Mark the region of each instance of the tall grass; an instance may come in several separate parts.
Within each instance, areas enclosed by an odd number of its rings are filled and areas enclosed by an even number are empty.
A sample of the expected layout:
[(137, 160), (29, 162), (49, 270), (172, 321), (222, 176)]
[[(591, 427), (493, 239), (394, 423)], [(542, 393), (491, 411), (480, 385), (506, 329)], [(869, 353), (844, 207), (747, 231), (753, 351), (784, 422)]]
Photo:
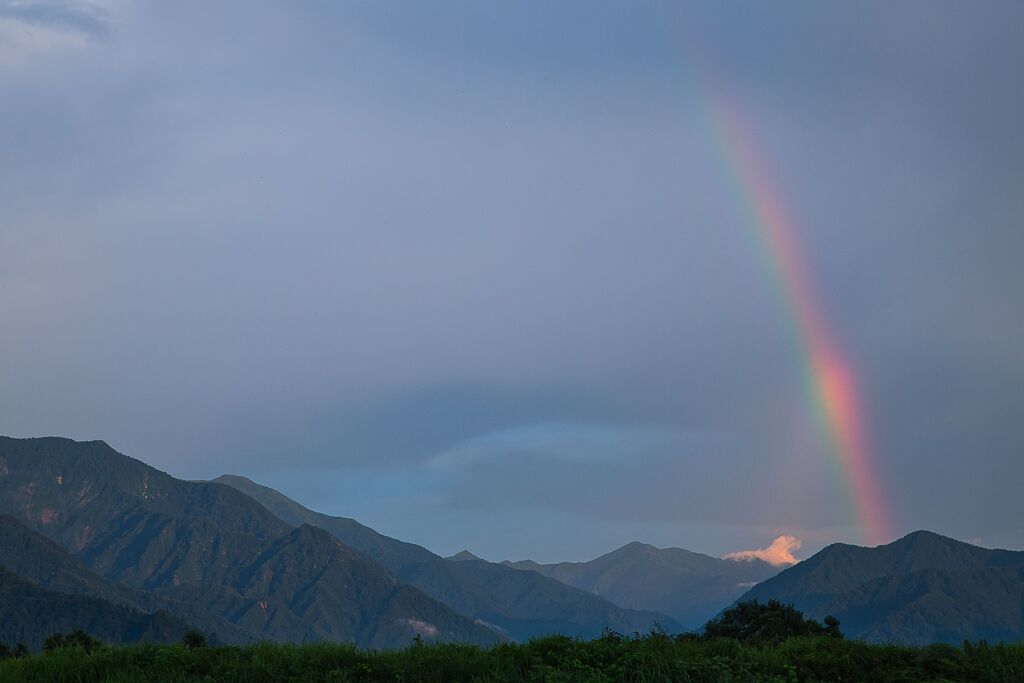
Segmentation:
[(0, 683), (28, 681), (42, 683), (238, 682), (243, 683), (382, 681), (418, 681), (444, 683), (461, 681), (630, 682), (680, 681), (697, 683), (762, 681), (776, 683), (827, 681), (915, 682), (920, 681), (989, 681), (996, 683), (1024, 681), (1024, 644), (905, 647), (823, 638), (794, 638), (776, 645), (747, 645), (731, 640), (714, 640), (653, 634), (625, 639), (613, 634), (590, 642), (555, 636), (536, 639), (524, 644), (504, 644), (487, 649), (459, 644), (415, 645), (400, 651), (365, 652), (344, 644), (281, 645), (267, 643), (245, 647), (186, 648), (182, 646), (137, 645), (100, 648), (91, 653), (71, 647), (29, 657), (0, 661)]

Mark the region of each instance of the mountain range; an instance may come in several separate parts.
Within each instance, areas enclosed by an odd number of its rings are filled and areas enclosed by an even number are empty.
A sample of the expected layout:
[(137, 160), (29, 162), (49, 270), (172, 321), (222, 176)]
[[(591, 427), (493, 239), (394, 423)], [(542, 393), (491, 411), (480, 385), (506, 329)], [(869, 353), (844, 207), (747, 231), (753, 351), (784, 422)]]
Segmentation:
[(507, 566), (534, 571), (603, 597), (616, 604), (629, 608), (664, 611), (686, 629), (698, 628), (756, 583), (776, 574), (780, 569), (758, 559), (746, 560), (722, 559), (678, 548), (661, 549), (647, 544), (633, 542), (588, 562), (566, 562), (554, 564), (539, 564), (533, 561), (505, 562)]
[(382, 564), (400, 581), (415, 587), (460, 613), (492, 626), (501, 634), (517, 640), (557, 632), (586, 638), (598, 636), (606, 626), (624, 632), (646, 631), (656, 622), (676, 631), (680, 626), (669, 616), (660, 612), (626, 609), (594, 594), (540, 574), (484, 561), (467, 552), (445, 559), (420, 546), (389, 538), (349, 518), (335, 517), (312, 511), (272, 489), (259, 485), (244, 477), (225, 475), (213, 481), (231, 486), (248, 495), (289, 524), (312, 524), (327, 531), (345, 545)]
[(921, 530), (876, 549), (837, 543), (782, 571), (760, 560), (721, 559), (684, 550), (632, 543), (587, 562), (541, 564), (530, 561), (491, 563), (465, 550), (445, 559), (424, 547), (385, 536), (353, 519), (321, 514), (245, 477), (225, 475), (212, 482), (183, 481), (115, 451), (102, 441), (78, 442), (60, 438), (16, 439), (0, 436), (0, 642), (22, 642), (36, 649), (50, 632), (82, 629), (108, 642), (173, 642), (194, 626), (218, 643), (347, 641), (367, 648), (407, 646), (414, 638), (492, 644), (555, 632), (590, 639), (607, 627), (620, 632), (646, 631), (658, 623), (669, 631), (693, 629), (735, 601), (779, 599), (818, 619), (833, 613), (849, 637), (910, 643), (1024, 639), (1024, 552), (985, 549)]
[[(449, 562), (422, 547), (388, 538), (352, 520), (317, 514), (267, 488), (238, 491), (242, 479), (226, 477), (219, 482), (185, 482), (119, 453), (101, 441), (79, 442), (59, 438), (19, 439), (0, 437), (0, 511), (53, 543), (95, 578), (88, 596), (147, 614), (162, 610), (207, 631), (228, 643), (262, 639), (296, 642), (339, 639), (372, 648), (406, 645), (415, 637), (486, 644), (556, 632), (590, 638), (606, 627), (627, 631), (647, 629), (656, 622), (677, 626), (666, 615), (624, 609), (599, 597), (537, 574), (490, 563)], [(39, 584), (39, 576), (21, 576)]]
[(227, 622), (232, 631), (216, 635), (230, 642), (245, 639), (268, 639), (301, 642), (325, 639), (350, 641), (370, 648), (409, 644), (414, 636), (489, 644), (500, 640), (495, 631), (397, 581), (384, 567), (346, 547), (323, 530), (307, 525), (293, 527), (241, 492), (220, 484), (182, 481), (117, 452), (101, 441), (81, 442), (55, 438), (15, 439), (0, 437), (0, 509), (74, 554), (86, 567), (103, 578), (146, 593), (168, 605), (178, 617)]

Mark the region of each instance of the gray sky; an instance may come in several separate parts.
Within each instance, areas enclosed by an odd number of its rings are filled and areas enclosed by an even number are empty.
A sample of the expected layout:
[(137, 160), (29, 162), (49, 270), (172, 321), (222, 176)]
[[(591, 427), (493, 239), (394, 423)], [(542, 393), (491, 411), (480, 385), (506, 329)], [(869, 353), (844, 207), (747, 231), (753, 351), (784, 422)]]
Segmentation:
[(1024, 307), (1024, 182), (1023, 5), (1018, 2), (709, 3), (627, 2), (104, 2), (0, 0), (0, 434), (99, 439), (179, 477), (245, 474), (324, 512), (356, 517), (381, 531), (447, 553), (466, 547), (487, 558), (586, 559), (634, 539), (718, 554), (764, 545), (783, 532), (804, 538), (803, 556), (830, 541), (858, 539), (843, 478), (814, 423), (788, 313), (702, 111), (712, 88), (734, 101), (793, 216), (819, 300), (859, 379), (893, 532), (924, 528), (992, 545), (1024, 547)]

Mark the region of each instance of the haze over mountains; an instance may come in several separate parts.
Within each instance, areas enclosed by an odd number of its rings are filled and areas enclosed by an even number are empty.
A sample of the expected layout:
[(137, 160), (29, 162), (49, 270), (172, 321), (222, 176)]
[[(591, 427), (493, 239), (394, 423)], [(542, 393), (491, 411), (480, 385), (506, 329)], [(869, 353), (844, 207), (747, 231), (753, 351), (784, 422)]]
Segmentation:
[(791, 540), (729, 559), (635, 542), (587, 562), (540, 564), (528, 561), (491, 563), (465, 550), (445, 559), (418, 545), (387, 537), (352, 519), (321, 514), (244, 477), (225, 475), (212, 482), (181, 481), (97, 442), (77, 442), (61, 438), (0, 439), (0, 639), (37, 647), (50, 632), (80, 628), (110, 642), (173, 641), (193, 625), (218, 642), (236, 643), (267, 639), (285, 642), (344, 641), (367, 647), (404, 647), (415, 637), (489, 644), (556, 632), (587, 638), (609, 628), (622, 632), (646, 631), (657, 623), (670, 631), (693, 629), (736, 600), (780, 599), (818, 618), (834, 613), (847, 635), (876, 641), (959, 642), (964, 639), (1012, 640), (1024, 637), (1024, 552), (989, 550), (922, 531), (876, 549), (836, 544), (785, 570), (756, 558), (787, 558)]

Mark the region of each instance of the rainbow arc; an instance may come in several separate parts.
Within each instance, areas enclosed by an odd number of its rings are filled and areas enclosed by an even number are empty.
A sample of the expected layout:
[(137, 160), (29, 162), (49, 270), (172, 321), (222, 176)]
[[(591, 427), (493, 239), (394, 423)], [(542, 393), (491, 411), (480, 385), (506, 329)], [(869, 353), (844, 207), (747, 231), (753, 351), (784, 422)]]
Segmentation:
[(729, 173), (750, 225), (770, 260), (780, 293), (792, 318), (802, 361), (806, 393), (826, 442), (838, 461), (847, 480), (863, 540), (872, 545), (888, 542), (891, 538), (884, 500), (875, 471), (874, 459), (862, 410), (861, 395), (855, 373), (827, 324), (813, 287), (800, 246), (799, 233), (780, 192), (775, 188), (737, 109), (728, 106), (723, 97), (705, 95), (706, 112), (714, 130)]

